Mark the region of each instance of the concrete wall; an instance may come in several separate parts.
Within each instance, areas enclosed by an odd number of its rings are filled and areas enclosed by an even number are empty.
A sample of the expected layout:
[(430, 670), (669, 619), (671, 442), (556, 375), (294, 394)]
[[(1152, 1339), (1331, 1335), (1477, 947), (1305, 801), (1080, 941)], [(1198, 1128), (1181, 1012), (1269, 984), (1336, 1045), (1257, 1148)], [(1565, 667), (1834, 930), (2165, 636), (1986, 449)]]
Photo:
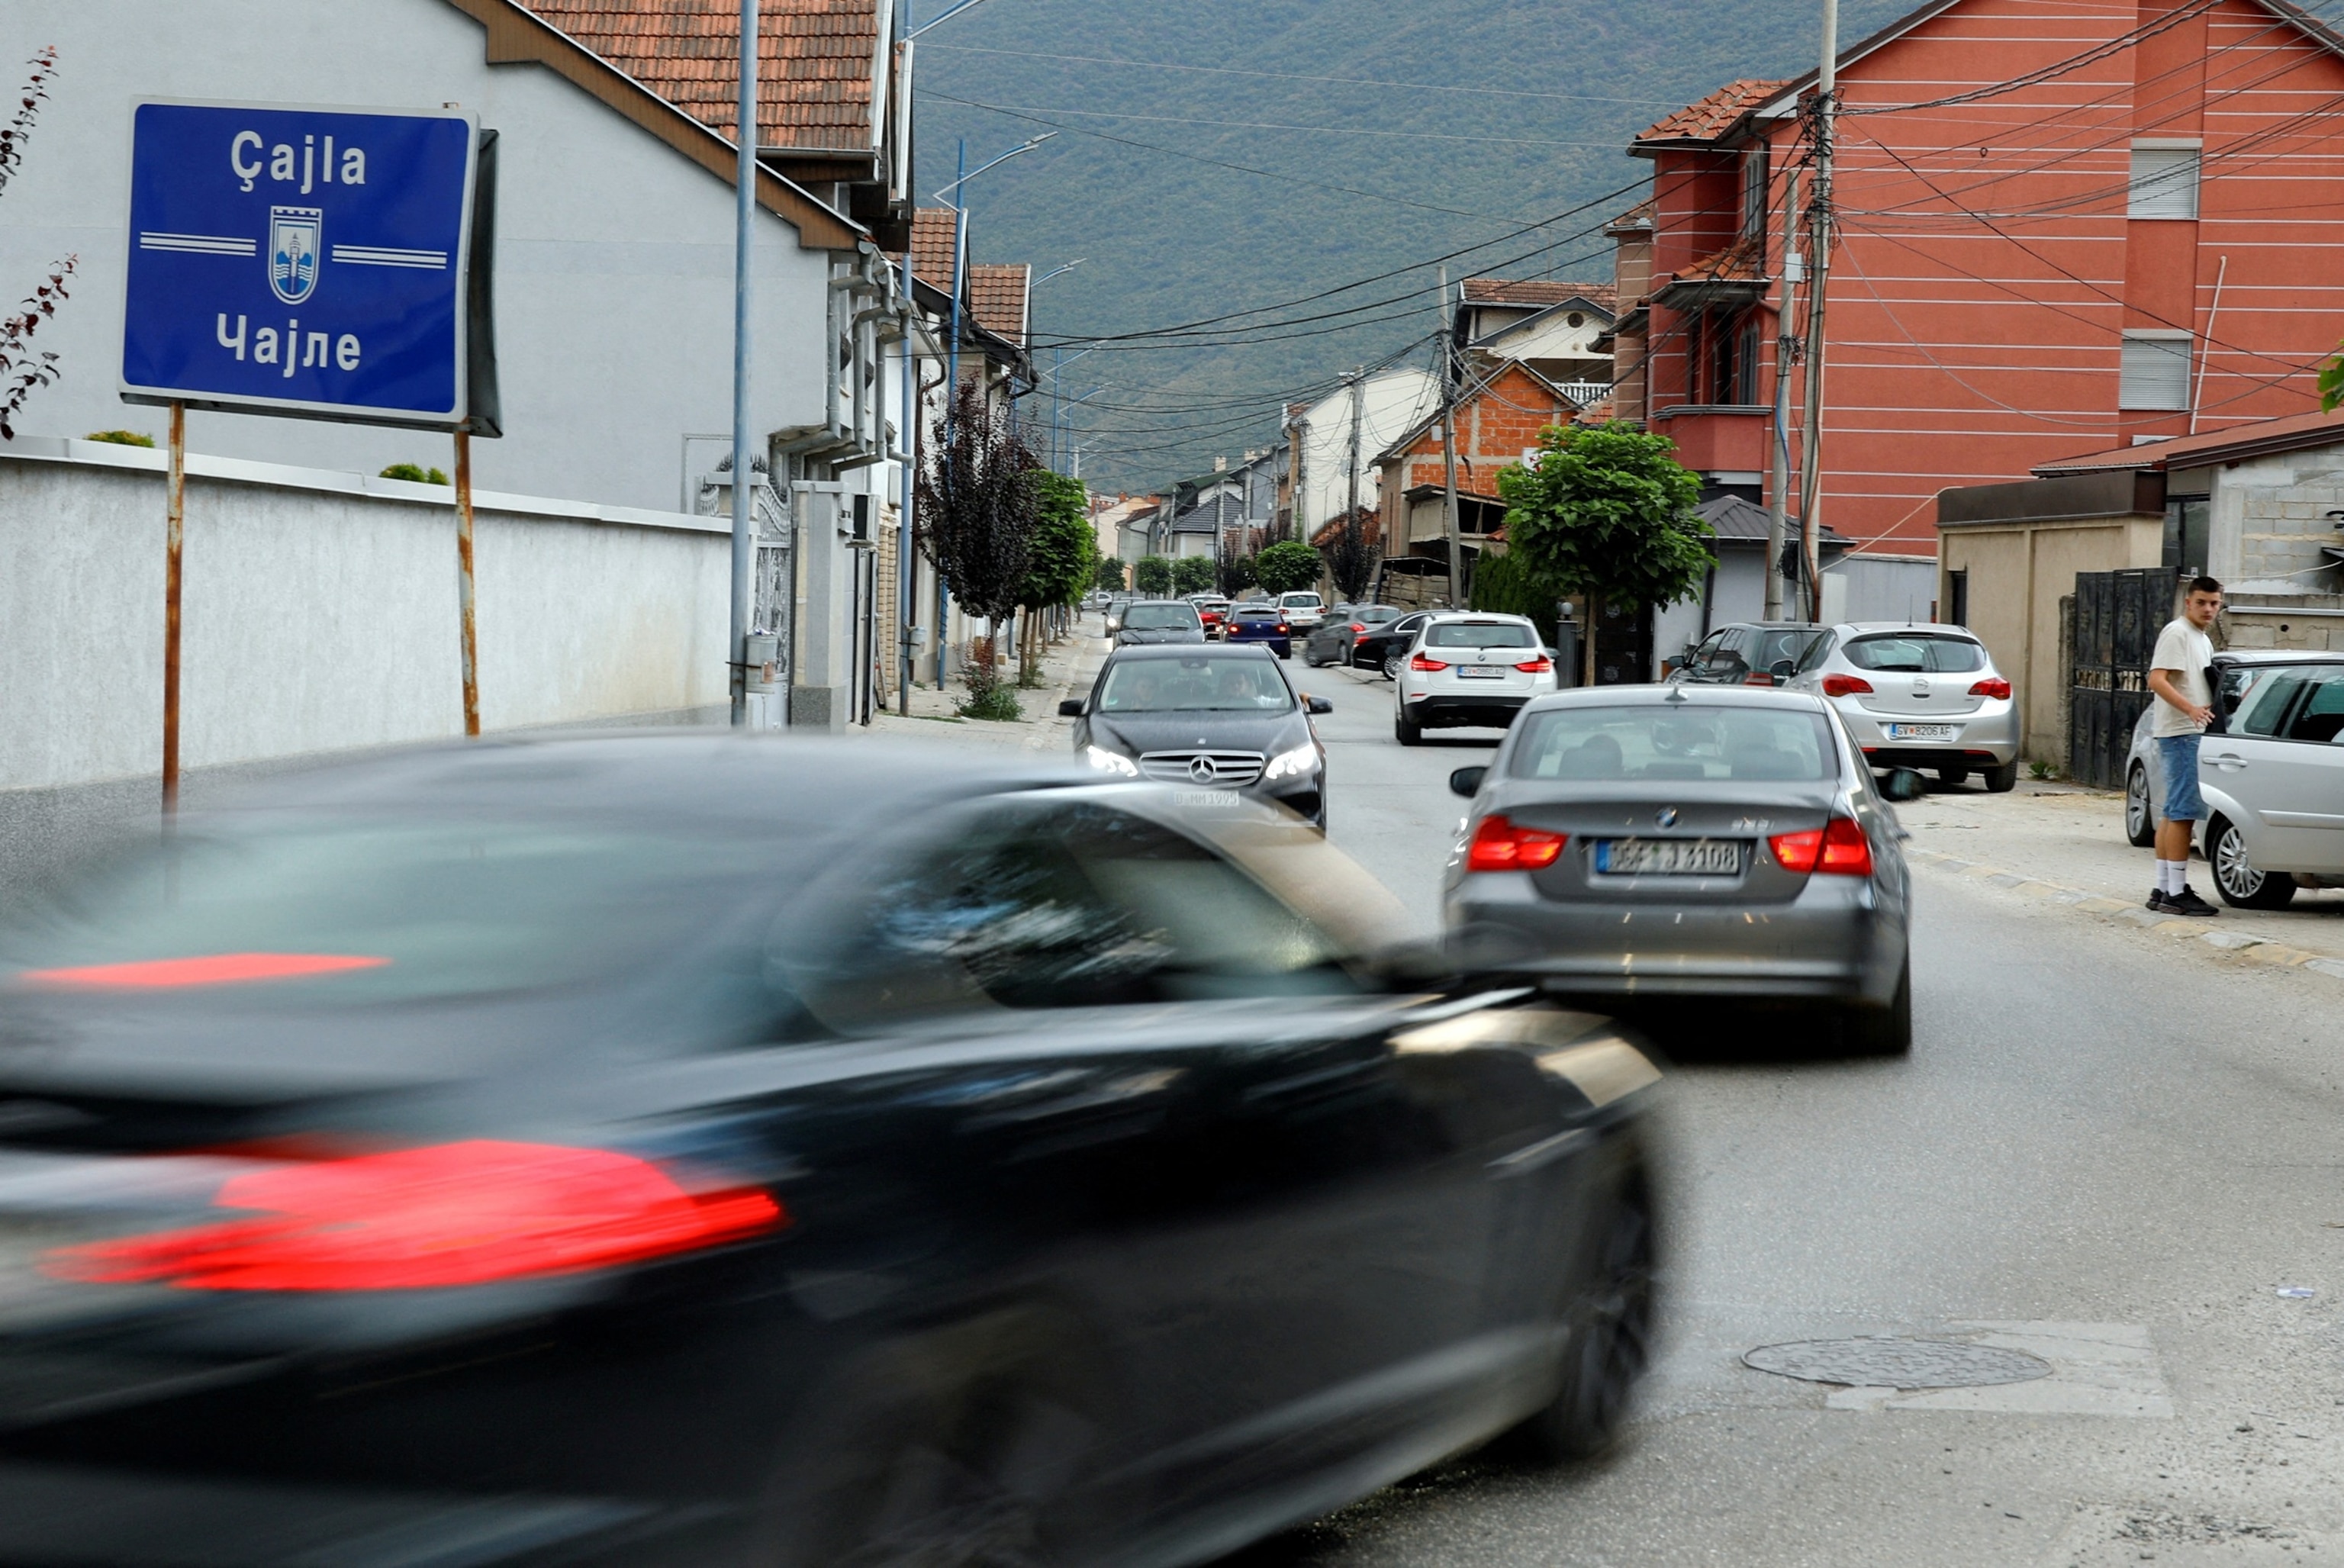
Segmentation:
[(2176, 473), (2168, 483), (2173, 493), (2210, 494), (2208, 541), (2209, 570), (2235, 593), (2288, 594), (2336, 592), (2344, 574), (2320, 547), (2344, 542), (2331, 513), (2344, 509), (2344, 447), (2332, 446), (2245, 460), (2237, 465)]
[[(57, 46), (57, 76), (5, 198), (0, 234), (0, 289), (14, 301), (67, 253), (80, 258), (70, 298), (38, 341), (61, 355), (61, 382), (36, 394), (15, 423), (21, 432), (66, 438), (124, 426), (161, 438), (165, 413), (117, 399), (132, 98), (148, 96), (435, 108), (457, 102), (501, 133), (495, 289), (505, 438), (475, 442), (476, 482), (483, 488), (652, 509), (686, 509), (684, 437), (730, 431), (733, 198), (731, 186), (541, 66), (486, 66), (483, 28), (440, 0), (12, 0), (0, 12), (9, 86), (22, 79), (16, 63), (42, 43)], [(757, 252), (755, 427), (765, 431), (822, 421), (826, 397), (822, 349), (826, 253), (802, 249), (793, 226), (763, 213)], [(451, 469), (450, 440), (440, 434), (196, 411), (187, 419), (190, 451), (369, 474), (399, 460)]]
[[(181, 761), (189, 768), (458, 735), (462, 732), (453, 494), (449, 489), (228, 460), (193, 458), (186, 492)], [(165, 463), (160, 451), (25, 439), (0, 451), (0, 789), (27, 789), (157, 774), (160, 767), (165, 552)], [(723, 703), (729, 543), (722, 521), (484, 492), (476, 496), (478, 670), (485, 730), (658, 713)]]
[(2060, 600), (2072, 594), (2077, 572), (2157, 565), (2162, 554), (2162, 519), (2136, 514), (2103, 518), (1991, 526), (1966, 524), (1941, 529), (1939, 603), (1949, 612), (1951, 594), (1945, 573), (1967, 571), (1968, 628), (1985, 643), (2001, 672), (2011, 680), (2020, 710), (2026, 755), (2065, 764), (2066, 701), (2060, 634)]
[(2344, 650), (2344, 595), (2333, 594), (2284, 598), (2271, 595), (2226, 595), (2226, 608), (2217, 628), (2224, 648), (2267, 649)]

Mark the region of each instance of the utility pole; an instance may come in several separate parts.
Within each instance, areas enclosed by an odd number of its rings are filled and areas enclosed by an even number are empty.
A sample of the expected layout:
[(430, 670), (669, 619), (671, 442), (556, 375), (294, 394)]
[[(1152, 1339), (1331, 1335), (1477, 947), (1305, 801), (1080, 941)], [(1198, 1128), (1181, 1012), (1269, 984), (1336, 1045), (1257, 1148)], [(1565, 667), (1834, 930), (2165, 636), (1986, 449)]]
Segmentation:
[(736, 127), (736, 268), (734, 309), (731, 569), (728, 651), (731, 724), (741, 727), (747, 720), (747, 637), (751, 616), (756, 528), (751, 411), (753, 243), (758, 168), (756, 101), (759, 22), (757, 0), (741, 0), (739, 76)]
[(1795, 170), (1789, 175), (1786, 190), (1784, 248), (1782, 273), (1783, 291), (1778, 316), (1776, 375), (1770, 434), (1771, 442), (1763, 619), (1772, 622), (1784, 619), (1785, 582), (1782, 561), (1785, 541), (1789, 470), (1788, 428), (1790, 376), (1796, 352), (1794, 300), (1804, 266), (1797, 247), (1798, 176)]
[(1826, 297), (1833, 222), (1837, 0), (1823, 0), (1823, 46), (1817, 88), (1817, 151), (1814, 187), (1809, 204), (1811, 276), (1806, 329), (1804, 424), (1802, 456), (1801, 557), (1808, 620), (1822, 621), (1819, 550)]
[(1456, 481), (1454, 395), (1459, 366), (1447, 287), (1447, 269), (1444, 265), (1440, 271), (1441, 330), (1437, 339), (1441, 378), (1441, 412), (1444, 468), (1444, 529), (1449, 559), (1450, 608), (1465, 608), (1460, 532)]
[(1363, 369), (1350, 377), (1352, 410), (1349, 447), (1348, 498), (1345, 527), (1348, 538), (1364, 534), (1358, 514), (1359, 507), (1359, 470), (1365, 372)]

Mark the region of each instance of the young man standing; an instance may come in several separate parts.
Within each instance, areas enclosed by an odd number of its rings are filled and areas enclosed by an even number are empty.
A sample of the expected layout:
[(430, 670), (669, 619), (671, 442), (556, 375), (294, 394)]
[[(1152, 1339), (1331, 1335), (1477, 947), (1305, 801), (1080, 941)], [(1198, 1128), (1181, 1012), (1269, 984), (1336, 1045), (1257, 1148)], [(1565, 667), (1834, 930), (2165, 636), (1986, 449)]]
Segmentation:
[(2222, 584), (2208, 576), (2198, 576), (2187, 585), (2181, 617), (2166, 625), (2156, 645), (2147, 681), (2154, 696), (2152, 730), (2163, 775), (2163, 800), (2156, 832), (2157, 883), (2146, 906), (2157, 913), (2192, 916), (2214, 916), (2218, 910), (2188, 887), (2187, 872), (2194, 824), (2208, 815), (2199, 790), (2198, 761), (2200, 737), (2213, 716), (2209, 667), (2214, 650), (2208, 633), (2222, 605)]

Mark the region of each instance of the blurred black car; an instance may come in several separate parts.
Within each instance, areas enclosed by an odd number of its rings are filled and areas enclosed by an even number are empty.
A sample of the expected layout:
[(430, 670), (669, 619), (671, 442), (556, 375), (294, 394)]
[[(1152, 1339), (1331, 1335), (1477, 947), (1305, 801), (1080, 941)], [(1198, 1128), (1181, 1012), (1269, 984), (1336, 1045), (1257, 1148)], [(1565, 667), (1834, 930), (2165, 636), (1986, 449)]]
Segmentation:
[(1399, 668), (1423, 623), (1436, 612), (1417, 611), (1402, 614), (1356, 634), (1348, 663), (1356, 667), (1380, 670), (1388, 679), (1396, 679)]
[(1136, 601), (1126, 608), (1114, 635), (1119, 645), (1142, 645), (1164, 643), (1202, 643), (1207, 641), (1204, 622), (1197, 604), (1184, 601)]
[(1324, 832), (1327, 817), (1325, 754), (1310, 718), (1333, 710), (1325, 699), (1298, 695), (1270, 649), (1240, 642), (1206, 652), (1188, 649), (1119, 649), (1110, 655), (1087, 698), (1063, 701), (1060, 713), (1076, 718), (1072, 739), (1076, 756), (1112, 777), (1142, 778), (1182, 787), (1187, 804), (1206, 810), (1236, 804), (1238, 791), (1285, 807)]
[(1672, 683), (1778, 686), (1803, 657), (1825, 634), (1825, 628), (1813, 622), (1783, 622), (1734, 623), (1716, 629), (1702, 641), (1669, 675)]
[(1317, 667), (1336, 663), (1351, 664), (1359, 639), (1400, 618), (1404, 611), (1392, 605), (1369, 604), (1339, 605), (1310, 632), (1304, 646), (1305, 663)]
[(0, 938), (0, 1560), (37, 1564), (937, 1563), (1197, 1562), (1322, 1511), (1514, 1424), (1557, 1453), (1601, 1443), (1644, 1358), (1653, 1250), (1646, 1058), (1600, 1020), (1382, 973), (1366, 961), (1389, 896), (1305, 827), (1250, 804), (1191, 812), (1159, 787), (878, 748), (697, 736), (480, 745), (308, 774), (89, 874)]

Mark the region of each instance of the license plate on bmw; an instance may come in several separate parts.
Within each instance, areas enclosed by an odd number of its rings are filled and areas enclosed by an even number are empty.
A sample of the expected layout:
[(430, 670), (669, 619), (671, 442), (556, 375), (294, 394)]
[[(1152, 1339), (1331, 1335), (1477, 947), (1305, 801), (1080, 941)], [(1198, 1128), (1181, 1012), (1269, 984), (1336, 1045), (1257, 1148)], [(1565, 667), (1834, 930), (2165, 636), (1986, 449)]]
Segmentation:
[(1703, 839), (1670, 840), (1613, 839), (1597, 841), (1594, 846), (1594, 868), (1598, 874), (1619, 875), (1654, 875), (1730, 876), (1741, 874), (1743, 846), (1738, 842)]
[(1949, 742), (1956, 738), (1957, 727), (1951, 724), (1922, 723), (1892, 723), (1887, 726), (1888, 737), (1893, 740), (1929, 742)]
[(1493, 680), (1501, 678), (1505, 673), (1503, 667), (1489, 666), (1460, 665), (1455, 672), (1460, 679)]

